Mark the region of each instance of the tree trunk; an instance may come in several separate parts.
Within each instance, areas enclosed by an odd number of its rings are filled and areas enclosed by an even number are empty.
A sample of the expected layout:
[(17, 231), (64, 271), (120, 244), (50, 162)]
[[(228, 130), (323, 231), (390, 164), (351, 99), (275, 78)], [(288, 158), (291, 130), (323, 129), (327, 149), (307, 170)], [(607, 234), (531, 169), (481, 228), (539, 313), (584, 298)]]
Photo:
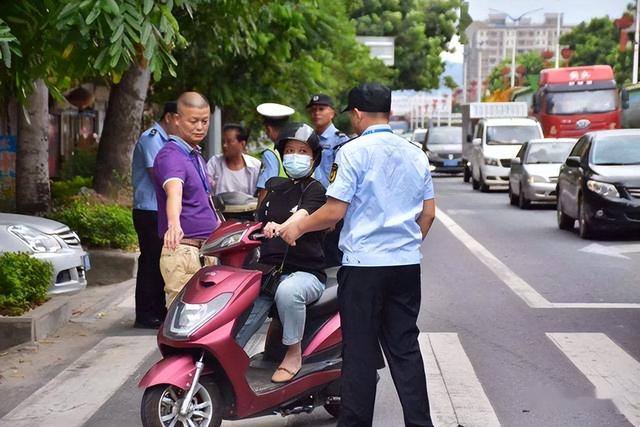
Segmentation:
[(16, 207), (18, 212), (26, 214), (33, 214), (47, 211), (50, 206), (51, 199), (49, 177), (48, 152), (48, 132), (49, 122), (48, 99), (48, 90), (43, 80), (36, 80), (35, 85), (35, 90), (27, 99), (27, 103), (19, 114), (17, 151), (16, 156)]
[(98, 150), (95, 176), (94, 181), (94, 188), (98, 193), (114, 197), (118, 189), (130, 186), (131, 162), (132, 151), (141, 130), (141, 121), (150, 78), (150, 73), (148, 69), (132, 64), (124, 74), (121, 81), (111, 88), (108, 106)]

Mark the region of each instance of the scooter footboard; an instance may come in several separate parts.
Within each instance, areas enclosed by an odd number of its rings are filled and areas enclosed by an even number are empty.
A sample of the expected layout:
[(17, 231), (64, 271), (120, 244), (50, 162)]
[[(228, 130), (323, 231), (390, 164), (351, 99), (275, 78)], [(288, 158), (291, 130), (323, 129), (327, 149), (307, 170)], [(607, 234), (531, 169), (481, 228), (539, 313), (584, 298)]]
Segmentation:
[(174, 355), (163, 359), (156, 363), (144, 376), (139, 383), (139, 387), (146, 388), (160, 384), (171, 384), (184, 390), (188, 389), (191, 385), (192, 380), (196, 369), (195, 363), (191, 355)]

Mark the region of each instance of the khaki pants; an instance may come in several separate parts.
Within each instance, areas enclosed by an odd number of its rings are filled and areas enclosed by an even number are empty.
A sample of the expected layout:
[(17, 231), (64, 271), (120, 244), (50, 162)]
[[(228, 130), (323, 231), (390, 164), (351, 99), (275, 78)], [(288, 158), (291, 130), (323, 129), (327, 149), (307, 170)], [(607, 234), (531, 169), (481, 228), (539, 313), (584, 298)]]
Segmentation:
[[(192, 246), (179, 244), (174, 251), (163, 246), (160, 258), (160, 270), (165, 283), (164, 289), (166, 294), (167, 307), (169, 307), (175, 298), (189, 280), (202, 266), (200, 262), (199, 252), (198, 248)], [(216, 264), (217, 258), (205, 256), (204, 261), (205, 265), (208, 266)]]

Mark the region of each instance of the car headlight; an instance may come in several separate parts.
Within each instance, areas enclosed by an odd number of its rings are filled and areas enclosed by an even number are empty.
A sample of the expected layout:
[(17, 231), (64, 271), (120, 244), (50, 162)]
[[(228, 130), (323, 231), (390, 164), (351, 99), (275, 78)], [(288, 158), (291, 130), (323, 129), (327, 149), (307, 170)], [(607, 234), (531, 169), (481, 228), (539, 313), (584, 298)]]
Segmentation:
[(192, 304), (186, 303), (181, 300), (181, 294), (175, 304), (171, 305), (165, 321), (164, 335), (169, 338), (178, 339), (186, 339), (217, 314), (229, 301), (233, 294), (231, 293), (222, 293), (207, 303), (201, 304)]
[(210, 243), (204, 245), (201, 250), (203, 252), (209, 252), (223, 249), (237, 244), (241, 241), (243, 237), (247, 230), (242, 230), (232, 234), (227, 235), (216, 240)]
[(614, 185), (607, 183), (591, 180), (587, 180), (587, 188), (591, 191), (604, 197), (619, 197), (619, 193)]
[(34, 252), (54, 252), (62, 248), (58, 240), (51, 236), (43, 233), (30, 227), (22, 225), (14, 225), (7, 228), (10, 232), (22, 241)]
[(500, 166), (499, 160), (497, 159), (489, 158), (485, 158), (485, 164), (489, 166)]
[(545, 183), (549, 182), (547, 178), (542, 176), (535, 175), (531, 175), (530, 177), (529, 175), (528, 181), (530, 184), (541, 183)]

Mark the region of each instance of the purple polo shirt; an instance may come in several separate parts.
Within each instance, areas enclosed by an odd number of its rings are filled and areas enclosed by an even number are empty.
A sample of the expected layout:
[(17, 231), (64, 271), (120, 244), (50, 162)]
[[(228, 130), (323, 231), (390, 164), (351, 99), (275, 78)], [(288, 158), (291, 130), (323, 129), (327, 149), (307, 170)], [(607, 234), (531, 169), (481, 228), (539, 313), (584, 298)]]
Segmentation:
[(168, 224), (166, 208), (167, 196), (164, 190), (164, 184), (173, 179), (181, 181), (183, 185), (182, 198), (182, 208), (180, 216), (180, 222), (185, 238), (196, 239), (205, 239), (220, 225), (210, 205), (209, 198), (209, 189), (202, 157), (198, 149), (194, 149), (179, 137), (171, 135), (169, 141), (158, 153), (154, 162), (154, 184), (156, 192), (158, 205), (158, 232), (162, 239), (168, 228)]

